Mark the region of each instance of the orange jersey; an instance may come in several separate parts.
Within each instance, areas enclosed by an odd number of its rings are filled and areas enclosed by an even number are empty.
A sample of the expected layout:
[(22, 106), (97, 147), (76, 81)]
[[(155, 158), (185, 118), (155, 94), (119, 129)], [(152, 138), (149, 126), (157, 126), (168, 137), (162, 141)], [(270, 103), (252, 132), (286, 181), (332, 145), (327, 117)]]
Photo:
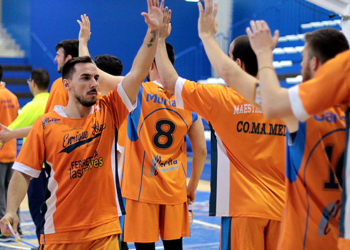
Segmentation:
[[(290, 103), (294, 114), (299, 120), (306, 120), (311, 115), (322, 111), (330, 107), (336, 106), (340, 104), (345, 104), (349, 105), (350, 101), (350, 51), (348, 50), (342, 53), (341, 53), (321, 66), (314, 78), (306, 82), (291, 88), (288, 91)], [(340, 238), (339, 245), (339, 249), (350, 249), (350, 203), (347, 196), (350, 192), (350, 159), (349, 161), (350, 152), (346, 151), (345, 158), (345, 165), (343, 181), (343, 189), (341, 211), (339, 227), (339, 234)], [(348, 132), (346, 140), (346, 144), (349, 151), (349, 123), (350, 125), (349, 108), (347, 114), (347, 128)]]
[(33, 177), (38, 177), (42, 168), (42, 163), (46, 161), (46, 170), (49, 176), (48, 191), (50, 195), (43, 206), (45, 224), (43, 229), (44, 233), (43, 239), (47, 244), (70, 243), (92, 240), (121, 232), (119, 225), (116, 190), (118, 184), (115, 149), (116, 145), (115, 130), (120, 127), (129, 112), (133, 107), (121, 85), (108, 95), (98, 100), (91, 114), (81, 119), (67, 117), (61, 106), (56, 106), (53, 111), (39, 117), (33, 126), (13, 168)]
[(331, 108), (312, 117), (305, 122), (299, 122), (298, 131), (294, 134), (295, 138), (289, 137), (288, 140), (286, 167), (286, 191), (287, 195), (280, 239), (279, 244), (279, 249), (337, 249), (339, 213), (341, 202), (341, 184), (343, 165), (343, 156), (345, 148), (345, 112), (340, 108)]
[(123, 153), (125, 145), (126, 138), (127, 126), (127, 120), (125, 120), (122, 124), (119, 130), (118, 131), (118, 151), (121, 153)]
[(163, 88), (159, 83), (153, 82), (145, 82), (140, 89), (138, 97), (138, 106), (133, 112), (129, 114), (127, 124), (127, 138), (123, 160), (122, 181), (121, 179), (123, 197), (148, 203), (167, 204), (179, 204), (183, 203), (187, 200), (186, 183), (187, 163), (186, 146), (185, 137), (188, 130), (198, 117), (196, 114), (176, 108), (175, 96)]
[(62, 106), (64, 107), (67, 105), (68, 101), (68, 94), (66, 90), (63, 85), (62, 78), (58, 78), (52, 85), (50, 92), (49, 98), (47, 104), (46, 103), (45, 113), (49, 113), (48, 112), (53, 110), (56, 105)]
[(249, 103), (241, 96), (231, 88), (222, 85), (200, 84), (179, 78), (176, 84), (175, 91), (176, 101), (178, 106), (197, 113), (207, 121), (215, 129), (215, 134), (212, 138), (212, 162), (210, 208), (210, 215), (237, 217), (254, 217), (281, 221), (283, 210), (285, 194), (285, 141), (286, 127), (280, 120), (270, 120), (264, 117), (261, 111)]
[[(19, 104), (17, 98), (14, 94), (4, 87), (4, 85), (0, 83), (0, 123), (6, 126), (8, 126), (15, 120), (18, 115)], [(16, 139), (14, 139), (6, 143), (0, 151), (0, 161), (1, 163), (5, 163), (14, 162), (16, 157)]]

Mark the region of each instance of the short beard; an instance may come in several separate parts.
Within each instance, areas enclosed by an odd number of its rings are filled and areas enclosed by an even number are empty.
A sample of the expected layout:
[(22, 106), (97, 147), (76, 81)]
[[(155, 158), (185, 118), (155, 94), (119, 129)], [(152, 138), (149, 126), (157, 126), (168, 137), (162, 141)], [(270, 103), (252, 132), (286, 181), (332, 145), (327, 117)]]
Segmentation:
[(84, 100), (81, 96), (75, 95), (75, 97), (78, 101), (79, 103), (85, 107), (90, 107), (96, 104), (97, 100), (98, 99), (88, 100)]

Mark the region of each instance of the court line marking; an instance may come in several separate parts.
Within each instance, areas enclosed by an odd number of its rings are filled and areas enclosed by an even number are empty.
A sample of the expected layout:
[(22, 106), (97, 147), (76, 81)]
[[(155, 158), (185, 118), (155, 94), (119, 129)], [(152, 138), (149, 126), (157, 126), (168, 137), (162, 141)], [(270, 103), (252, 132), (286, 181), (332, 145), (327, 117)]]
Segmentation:
[(18, 246), (10, 245), (3, 243), (0, 242), (0, 246), (3, 246), (8, 248), (21, 249), (26, 250), (30, 250), (33, 248)]
[(217, 229), (221, 229), (221, 226), (216, 224), (209, 223), (198, 220), (193, 220), (193, 223), (201, 224), (202, 225), (215, 228)]
[(28, 222), (24, 223), (20, 223), (20, 226), (30, 226), (34, 225), (34, 222)]

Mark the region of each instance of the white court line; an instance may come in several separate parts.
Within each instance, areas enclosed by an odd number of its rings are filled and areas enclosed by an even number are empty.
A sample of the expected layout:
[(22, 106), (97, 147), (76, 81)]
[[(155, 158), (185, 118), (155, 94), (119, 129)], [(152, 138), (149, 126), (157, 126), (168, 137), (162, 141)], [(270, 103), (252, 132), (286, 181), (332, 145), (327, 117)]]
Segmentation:
[[(199, 244), (185, 245), (184, 244), (183, 249), (186, 249), (196, 247), (214, 246), (218, 246), (221, 244), (218, 242), (214, 242), (216, 243), (209, 243)], [(157, 246), (159, 247), (155, 247), (155, 249), (164, 249), (164, 247), (162, 246)], [(130, 249), (128, 250), (137, 250), (134, 248)]]
[(0, 246), (5, 246), (3, 247), (18, 249), (30, 250), (33, 248), (25, 247), (17, 246), (5, 244), (4, 243), (0, 243)]
[(29, 222), (25, 223), (20, 223), (21, 228), (23, 226), (29, 226), (34, 225), (34, 222)]
[(216, 224), (213, 224), (205, 222), (198, 220), (193, 220), (194, 223), (200, 224), (205, 226), (212, 227), (217, 229), (221, 229), (221, 226)]

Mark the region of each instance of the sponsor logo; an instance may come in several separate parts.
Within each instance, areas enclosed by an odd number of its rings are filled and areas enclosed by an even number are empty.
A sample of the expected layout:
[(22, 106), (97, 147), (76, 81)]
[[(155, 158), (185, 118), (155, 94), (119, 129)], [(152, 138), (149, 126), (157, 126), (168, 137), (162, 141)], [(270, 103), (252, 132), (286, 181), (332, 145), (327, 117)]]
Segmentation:
[(43, 126), (44, 130), (46, 127), (47, 126), (51, 124), (53, 124), (61, 122), (61, 120), (57, 118), (50, 118), (52, 119), (48, 118), (44, 118), (46, 119), (43, 119), (42, 124), (43, 122)]
[(318, 232), (318, 236), (320, 237), (324, 235), (327, 235), (331, 230), (329, 227), (333, 220), (337, 215), (340, 209), (341, 203), (338, 199), (336, 202), (331, 202), (323, 209), (322, 214), (321, 220), (319, 224)]
[(176, 107), (176, 102), (177, 101), (173, 100), (158, 96), (157, 94), (152, 95), (148, 93), (146, 99), (147, 102), (151, 102), (160, 104), (162, 105)]
[(71, 162), (71, 166), (69, 171), (70, 177), (70, 179), (81, 178), (87, 171), (96, 169), (102, 167), (104, 164), (103, 157), (98, 157), (98, 153), (99, 152), (95, 151), (94, 155), (90, 157), (86, 158), (82, 160), (77, 161), (73, 161)]
[(88, 131), (81, 131), (83, 132), (76, 131), (76, 134), (72, 134), (68, 133), (63, 136), (63, 140), (62, 145), (64, 149), (59, 152), (60, 153), (64, 152), (68, 154), (72, 152), (73, 150), (90, 142), (91, 142), (102, 135), (102, 131), (106, 128), (106, 124), (104, 123), (100, 125), (98, 121), (91, 127), (93, 131), (89, 133)]
[(237, 124), (237, 132), (241, 132), (245, 133), (256, 134), (274, 135), (281, 136), (286, 136), (286, 132), (287, 130), (286, 125), (281, 124), (277, 124), (249, 122), (239, 121)]
[(173, 160), (170, 158), (164, 162), (162, 162), (161, 157), (161, 156), (156, 155), (158, 156), (153, 156), (152, 161), (152, 167), (150, 173), (150, 177), (157, 176), (159, 172), (163, 172), (172, 171), (179, 169), (179, 168), (177, 160)]
[(247, 104), (240, 104), (242, 105), (238, 105), (234, 106), (234, 110), (233, 114), (239, 114), (256, 113), (264, 113), (259, 109), (254, 106), (255, 105)]

